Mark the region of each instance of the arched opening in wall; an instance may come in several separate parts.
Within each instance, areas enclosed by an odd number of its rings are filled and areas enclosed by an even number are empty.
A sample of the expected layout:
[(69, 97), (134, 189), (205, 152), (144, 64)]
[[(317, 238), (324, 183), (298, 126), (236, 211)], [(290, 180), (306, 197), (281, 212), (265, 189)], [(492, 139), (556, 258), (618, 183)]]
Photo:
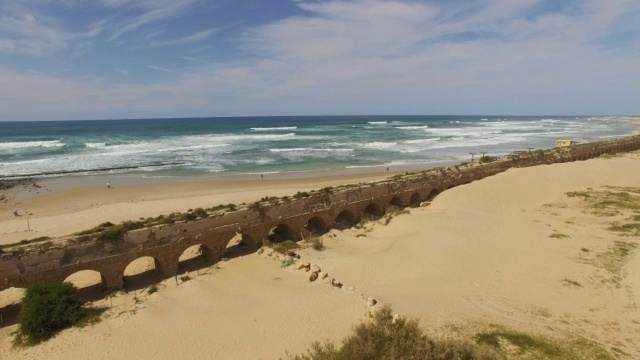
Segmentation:
[(339, 230), (344, 230), (349, 228), (356, 224), (359, 220), (353, 212), (349, 210), (342, 210), (337, 216), (335, 220), (335, 228)]
[(22, 288), (10, 287), (7, 289), (0, 291), (0, 314), (2, 314), (3, 318), (0, 328), (17, 324), (19, 321), (19, 313), (22, 308), (22, 304), (26, 289)]
[(311, 217), (307, 222), (303, 228), (308, 231), (309, 238), (319, 237), (327, 233), (329, 229), (325, 222), (322, 218), (318, 217)]
[(400, 211), (404, 209), (404, 205), (402, 201), (398, 196), (395, 196), (390, 200), (388, 208), (388, 212), (393, 212)]
[(159, 282), (162, 280), (162, 274), (159, 263), (155, 258), (148, 256), (135, 259), (124, 269), (123, 277), (124, 289), (130, 291), (142, 289)]
[(382, 209), (379, 205), (375, 203), (371, 203), (364, 208), (363, 213), (363, 218), (368, 221), (378, 220), (379, 219), (384, 215), (384, 211)]
[(410, 205), (413, 207), (419, 207), (422, 201), (422, 199), (421, 195), (417, 192), (413, 193), (410, 199)]
[(449, 185), (446, 189), (448, 190), (456, 186), (453, 184)]
[(79, 299), (84, 302), (89, 301), (97, 300), (102, 298), (106, 289), (106, 281), (104, 277), (100, 272), (92, 270), (81, 270), (69, 275), (63, 282), (71, 284), (77, 288), (77, 294)]
[(278, 224), (277, 226), (271, 229), (267, 238), (270, 242), (275, 243), (279, 243), (290, 240), (295, 241), (299, 240), (299, 236), (295, 234), (291, 227), (285, 224)]
[(430, 201), (434, 199), (441, 191), (438, 189), (433, 189), (429, 194), (427, 198), (428, 201)]
[(254, 252), (256, 248), (255, 243), (251, 237), (247, 235), (238, 233), (229, 240), (226, 246), (225, 252), (223, 256), (224, 258), (231, 259), (243, 256)]
[(205, 246), (201, 244), (197, 244), (186, 248), (180, 256), (178, 260), (178, 272), (183, 273), (189, 271), (195, 271), (200, 269), (205, 268), (211, 265), (213, 260), (213, 254), (211, 250)]

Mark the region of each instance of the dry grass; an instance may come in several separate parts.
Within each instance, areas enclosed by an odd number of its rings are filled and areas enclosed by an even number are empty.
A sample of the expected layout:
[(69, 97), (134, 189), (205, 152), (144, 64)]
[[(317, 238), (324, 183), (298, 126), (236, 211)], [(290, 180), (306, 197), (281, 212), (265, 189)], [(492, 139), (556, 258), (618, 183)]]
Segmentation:
[(288, 356), (289, 359), (301, 360), (382, 359), (404, 359), (445, 360), (464, 359), (491, 360), (500, 358), (497, 353), (486, 346), (476, 345), (472, 343), (458, 340), (433, 340), (426, 336), (424, 332), (419, 326), (418, 321), (414, 319), (409, 320), (402, 317), (394, 319), (390, 306), (383, 306), (373, 317), (372, 321), (360, 324), (353, 331), (342, 343), (340, 347), (331, 342), (322, 343), (317, 342), (313, 344), (307, 354)]

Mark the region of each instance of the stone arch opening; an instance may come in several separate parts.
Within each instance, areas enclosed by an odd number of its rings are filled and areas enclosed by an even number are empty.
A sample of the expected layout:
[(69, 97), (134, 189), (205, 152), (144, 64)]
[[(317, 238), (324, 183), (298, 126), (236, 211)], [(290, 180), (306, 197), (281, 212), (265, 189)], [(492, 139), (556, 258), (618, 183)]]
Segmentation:
[(434, 199), (441, 191), (438, 189), (433, 189), (429, 194), (427, 198), (428, 201), (430, 201)]
[(69, 283), (76, 287), (78, 297), (82, 302), (97, 300), (102, 298), (107, 287), (106, 281), (103, 275), (97, 271), (88, 269), (86, 270), (81, 270), (73, 273), (65, 278), (64, 283)]
[(389, 201), (389, 205), (388, 208), (390, 212), (393, 212), (402, 210), (404, 208), (404, 204), (400, 198), (401, 197), (395, 196)]
[(295, 241), (299, 240), (299, 237), (297, 236), (289, 225), (282, 223), (271, 229), (267, 238), (270, 242), (275, 243), (280, 243), (288, 240)]
[(17, 324), (19, 321), (19, 314), (22, 308), (22, 304), (26, 289), (17, 287), (10, 287), (0, 291), (0, 312), (3, 316), (3, 322), (0, 324), (0, 328)]
[(130, 291), (142, 289), (159, 282), (162, 280), (162, 276), (161, 267), (158, 261), (154, 258), (150, 256), (144, 256), (134, 260), (128, 264), (123, 273), (123, 283), (125, 291)]
[(248, 235), (240, 233), (236, 233), (229, 241), (226, 246), (225, 251), (223, 255), (224, 258), (231, 259), (243, 256), (252, 253), (255, 249), (255, 243), (252, 238)]
[(371, 203), (365, 207), (363, 211), (363, 218), (364, 218), (370, 221), (379, 219), (380, 218), (384, 215), (384, 212), (382, 208), (376, 203)]
[(351, 227), (356, 224), (359, 220), (353, 212), (349, 210), (343, 210), (336, 216), (335, 223), (335, 228), (339, 230), (344, 230)]
[(197, 244), (190, 246), (184, 250), (178, 259), (178, 272), (183, 273), (189, 271), (194, 271), (210, 266), (213, 260), (213, 254), (211, 250), (207, 247), (201, 244)]
[(321, 236), (327, 233), (329, 229), (326, 223), (322, 218), (318, 217), (311, 217), (307, 222), (304, 227), (309, 233), (310, 238)]
[(417, 207), (421, 205), (422, 199), (421, 195), (417, 192), (414, 192), (410, 198), (410, 205), (413, 207)]

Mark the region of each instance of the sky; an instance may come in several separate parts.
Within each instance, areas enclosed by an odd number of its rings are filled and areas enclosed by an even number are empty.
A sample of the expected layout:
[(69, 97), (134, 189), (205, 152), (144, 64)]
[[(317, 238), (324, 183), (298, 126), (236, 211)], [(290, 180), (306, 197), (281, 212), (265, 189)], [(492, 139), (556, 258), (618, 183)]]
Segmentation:
[(640, 114), (640, 0), (351, 0), (0, 0), (0, 121), (290, 115), (401, 115), (442, 114), (565, 115)]

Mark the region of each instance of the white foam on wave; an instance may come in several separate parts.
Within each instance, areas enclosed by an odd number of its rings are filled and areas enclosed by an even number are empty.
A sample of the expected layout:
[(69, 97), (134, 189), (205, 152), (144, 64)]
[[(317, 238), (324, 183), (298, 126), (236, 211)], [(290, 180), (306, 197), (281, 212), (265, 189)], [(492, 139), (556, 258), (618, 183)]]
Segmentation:
[(341, 152), (353, 152), (355, 149), (347, 148), (276, 148), (274, 149), (269, 149), (270, 152), (282, 153), (297, 152), (320, 152), (325, 153), (336, 152), (340, 153)]
[(107, 146), (107, 144), (103, 142), (99, 142), (101, 143), (84, 143), (85, 147), (90, 148), (103, 148)]
[(297, 128), (297, 126), (291, 126), (289, 127), (258, 127), (250, 128), (250, 130), (255, 131), (285, 131), (296, 130)]
[(423, 130), (429, 128), (429, 126), (427, 125), (423, 125), (421, 126), (401, 126), (397, 127), (397, 129), (408, 130)]
[(62, 147), (66, 145), (59, 140), (52, 140), (50, 141), (38, 141), (16, 142), (8, 142), (0, 143), (0, 150), (24, 149), (27, 148), (38, 148), (36, 147), (45, 148), (51, 148)]
[(441, 140), (440, 136), (435, 138), (417, 139), (410, 140), (406, 140), (401, 143), (412, 144), (422, 144), (436, 142)]
[(368, 124), (375, 125), (381, 125), (388, 124), (388, 122), (386, 121), (370, 121), (372, 122), (367, 122)]

